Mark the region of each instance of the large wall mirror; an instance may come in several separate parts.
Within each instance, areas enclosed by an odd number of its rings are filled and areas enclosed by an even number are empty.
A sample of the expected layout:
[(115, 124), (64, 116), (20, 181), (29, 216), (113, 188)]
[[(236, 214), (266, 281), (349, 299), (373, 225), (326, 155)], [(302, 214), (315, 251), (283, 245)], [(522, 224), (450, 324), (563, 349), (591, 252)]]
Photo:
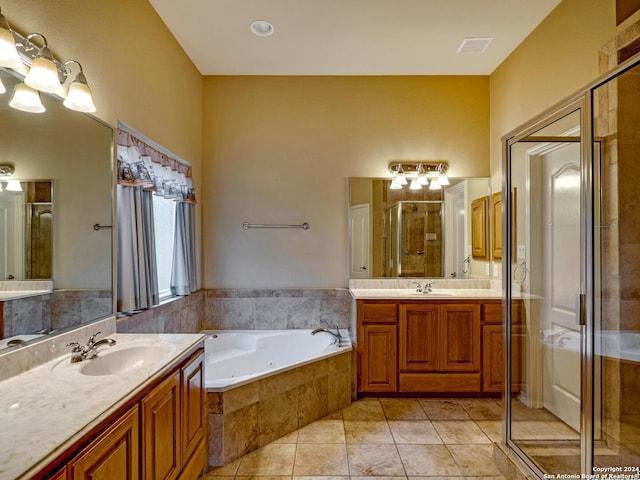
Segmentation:
[[(11, 108), (8, 104), (16, 84), (23, 80), (17, 73), (0, 69), (0, 78), (7, 92), (0, 95), (0, 144), (2, 148), (1, 164), (13, 165), (15, 171), (10, 176), (0, 177), (0, 224), (0, 239), (3, 255), (0, 259), (0, 284), (5, 291), (2, 299), (0, 339), (30, 340), (42, 337), (41, 332), (56, 333), (113, 314), (112, 244), (113, 204), (113, 129), (95, 117), (66, 109), (59, 98), (45, 94), (40, 94), (46, 113), (28, 113)], [(12, 297), (8, 290), (28, 291), (39, 280), (52, 280), (53, 291), (47, 294)], [(10, 181), (14, 181), (12, 190), (6, 191)], [(12, 350), (4, 347), (0, 354)], [(0, 348), (8, 342), (0, 340)]]
[(482, 238), (489, 243), (490, 213), (488, 208), (482, 224), (478, 224), (477, 218), (472, 209), (473, 202), (479, 199), (489, 199), (491, 195), (489, 178), (452, 178), (449, 185), (435, 191), (427, 189), (411, 190), (406, 187), (400, 190), (391, 189), (389, 179), (353, 177), (349, 179), (350, 239), (350, 278), (412, 277), (427, 278), (489, 278), (489, 254), (482, 257), (475, 254), (473, 244), (478, 235), (473, 232), (481, 231)]

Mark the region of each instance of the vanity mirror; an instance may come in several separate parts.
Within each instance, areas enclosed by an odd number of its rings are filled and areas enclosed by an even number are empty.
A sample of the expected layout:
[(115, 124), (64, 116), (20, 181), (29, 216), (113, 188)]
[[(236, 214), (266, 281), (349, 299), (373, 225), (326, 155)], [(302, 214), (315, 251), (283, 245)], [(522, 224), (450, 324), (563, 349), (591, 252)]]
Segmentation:
[[(417, 190), (392, 188), (390, 179), (362, 178), (351, 177), (349, 181), (350, 255), (350, 278), (406, 277), (435, 278), (489, 278), (489, 258), (474, 258), (472, 254), (472, 202), (479, 198), (488, 198), (491, 194), (489, 178), (451, 178), (450, 183), (439, 190), (421, 189)], [(489, 214), (488, 225), (492, 221)]]
[[(112, 228), (93, 229), (96, 224), (110, 227), (113, 223), (112, 193), (113, 189), (113, 129), (94, 117), (64, 108), (60, 98), (47, 94), (40, 94), (46, 112), (28, 113), (7, 106), (16, 85), (23, 81), (15, 71), (0, 69), (0, 79), (6, 90), (0, 97), (0, 144), (3, 150), (0, 164), (12, 166), (15, 172), (0, 178), (0, 206), (4, 213), (11, 212), (0, 217), (0, 250), (6, 252), (0, 266), (0, 289), (19, 290), (19, 299), (5, 291), (0, 307), (0, 338), (36, 334), (41, 331), (58, 332), (113, 314), (112, 245)], [(45, 279), (53, 281), (53, 292), (42, 295), (29, 295), (29, 290), (40, 290), (35, 281)], [(6, 192), (9, 180), (19, 180), (23, 192)]]

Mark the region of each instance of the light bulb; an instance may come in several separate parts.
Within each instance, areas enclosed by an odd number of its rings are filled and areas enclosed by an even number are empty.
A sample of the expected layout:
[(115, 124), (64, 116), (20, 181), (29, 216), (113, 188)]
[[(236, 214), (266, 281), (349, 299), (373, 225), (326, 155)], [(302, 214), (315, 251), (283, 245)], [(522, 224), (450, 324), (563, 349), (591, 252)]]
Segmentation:
[(12, 97), (9, 102), (9, 106), (15, 109), (31, 113), (41, 113), (46, 111), (46, 110), (41, 101), (39, 92), (23, 83), (20, 83), (15, 86)]
[(442, 189), (442, 187), (435, 179), (430, 183), (429, 188), (429, 190), (433, 190), (433, 191)]
[(438, 177), (437, 182), (438, 180), (439, 185), (443, 186), (445, 185), (449, 185), (450, 183), (448, 177), (445, 173), (441, 173)]
[(18, 55), (16, 47), (15, 40), (5, 17), (0, 12), (0, 66), (11, 68), (18, 68), (23, 64)]
[(19, 180), (10, 180), (7, 182), (6, 189), (8, 191), (20, 192), (23, 191), (23, 190)]
[(95, 112), (96, 109), (92, 99), (92, 95), (89, 86), (85, 83), (80, 82), (76, 80), (69, 87), (69, 91), (67, 97), (63, 102), (64, 106), (70, 109), (82, 112)]

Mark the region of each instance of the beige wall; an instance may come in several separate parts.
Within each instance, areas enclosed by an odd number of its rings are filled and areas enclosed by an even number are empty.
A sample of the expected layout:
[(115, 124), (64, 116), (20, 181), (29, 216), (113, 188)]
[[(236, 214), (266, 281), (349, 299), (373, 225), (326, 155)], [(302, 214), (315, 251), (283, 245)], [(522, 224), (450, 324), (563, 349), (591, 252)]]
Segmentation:
[(567, 97), (598, 77), (598, 50), (615, 35), (615, 0), (563, 0), (558, 6), (490, 76), (491, 101), (490, 105), (491, 117), (491, 171), (494, 187), (500, 188), (501, 164), (502, 160), (501, 137), (536, 115)]
[(51, 50), (61, 60), (76, 59), (82, 64), (93, 93), (97, 109), (96, 116), (114, 127), (119, 119), (171, 151), (192, 163), (197, 191), (201, 194), (201, 127), (202, 77), (150, 5), (146, 0), (123, 0), (101, 1), (71, 0), (42, 1), (26, 0), (4, 0), (2, 4), (2, 11), (14, 29), (24, 35), (34, 32), (41, 32), (46, 36)]
[[(449, 162), (451, 176), (489, 176), (489, 118), (488, 77), (205, 77), (203, 99), (203, 181), (207, 188), (203, 193), (203, 231), (205, 287), (346, 287), (348, 279), (347, 214), (348, 176), (380, 177), (388, 175), (387, 164), (395, 160), (445, 160)], [(310, 224), (310, 230), (242, 230), (243, 221), (258, 223)]]

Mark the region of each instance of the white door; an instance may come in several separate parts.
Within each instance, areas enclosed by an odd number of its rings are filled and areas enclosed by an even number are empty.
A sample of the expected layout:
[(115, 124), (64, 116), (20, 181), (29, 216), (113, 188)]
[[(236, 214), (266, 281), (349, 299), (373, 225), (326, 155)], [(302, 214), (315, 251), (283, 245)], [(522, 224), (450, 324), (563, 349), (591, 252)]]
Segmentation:
[(543, 400), (545, 408), (576, 430), (580, 431), (580, 370), (580, 328), (576, 320), (575, 298), (580, 291), (581, 258), (580, 225), (581, 220), (580, 199), (580, 143), (559, 143), (542, 156), (542, 212), (543, 230), (542, 234), (543, 278), (542, 332), (543, 378)]
[(370, 235), (369, 204), (365, 204), (350, 207), (350, 214), (351, 248), (350, 256), (351, 260), (350, 273), (350, 278), (369, 278), (371, 274), (370, 271), (371, 267), (370, 262)]

